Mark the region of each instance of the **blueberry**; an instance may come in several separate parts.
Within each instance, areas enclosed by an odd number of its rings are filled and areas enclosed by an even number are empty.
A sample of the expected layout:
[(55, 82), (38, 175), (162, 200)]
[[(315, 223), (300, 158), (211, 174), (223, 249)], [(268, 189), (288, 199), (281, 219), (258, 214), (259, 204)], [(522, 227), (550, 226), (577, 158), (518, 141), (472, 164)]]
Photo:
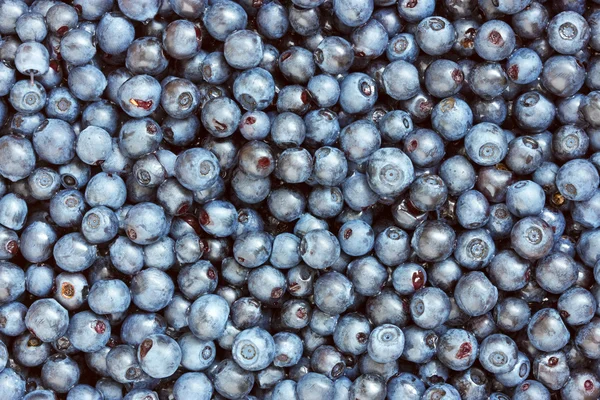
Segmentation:
[(422, 128), (411, 132), (405, 139), (403, 150), (408, 156), (415, 166), (423, 168), (430, 167), (439, 163), (445, 154), (442, 138), (432, 130)]
[(341, 314), (350, 306), (354, 292), (352, 283), (343, 275), (337, 272), (329, 272), (316, 280), (314, 288), (314, 299), (315, 303), (320, 310), (328, 314), (333, 315)]
[(495, 244), (491, 236), (486, 229), (481, 228), (463, 232), (457, 237), (456, 246), (454, 253), (454, 257), (459, 264), (464, 267), (471, 270), (475, 269), (479, 269), (488, 265), (495, 253)]
[[(144, 74), (157, 75), (164, 71), (168, 65), (168, 61), (164, 53), (161, 40), (154, 37), (143, 37), (134, 40), (127, 50), (125, 64), (128, 70), (135, 74)], [(119, 80), (118, 86), (120, 87), (125, 81), (124, 77), (130, 76), (124, 71), (115, 77)]]
[(390, 226), (376, 236), (374, 244), (374, 250), (376, 255), (380, 262), (387, 266), (397, 265), (407, 260), (409, 255), (409, 237), (407, 233), (401, 229), (393, 226)]
[[(583, 86), (585, 77), (585, 70), (575, 57), (559, 55), (561, 56), (553, 56), (546, 60), (542, 72), (542, 83), (545, 88), (553, 94), (560, 97), (568, 97), (573, 95)], [(561, 83), (557, 78), (557, 74), (562, 74)]]
[(449, 97), (459, 92), (462, 86), (464, 79), (463, 73), (457, 64), (452, 61), (440, 59), (431, 63), (425, 72), (425, 86), (430, 94), (436, 97), (442, 98)]
[(289, 28), (290, 22), (288, 19), (288, 12), (281, 4), (274, 2), (270, 3), (267, 3), (260, 7), (256, 16), (258, 25), (259, 32), (264, 36), (270, 39), (280, 39), (285, 35)]
[(442, 261), (450, 255), (454, 249), (456, 234), (452, 228), (442, 221), (427, 221), (418, 226), (414, 233), (411, 242), (411, 246), (420, 258), (429, 261)]
[(352, 46), (353, 46), (355, 55), (360, 58), (356, 60), (365, 59), (373, 59), (378, 57), (383, 54), (386, 49), (389, 38), (384, 26), (380, 22), (375, 19), (370, 19), (367, 23), (355, 29), (351, 35)]
[(237, 128), (241, 119), (241, 112), (238, 106), (231, 99), (224, 97), (219, 97), (208, 101), (202, 110), (201, 119), (203, 125), (214, 137), (222, 138), (230, 136)]
[(300, 47), (292, 47), (281, 54), (279, 60), (279, 68), (284, 77), (291, 83), (306, 84), (315, 72), (315, 62), (309, 51)]
[(160, 103), (164, 110), (170, 117), (181, 119), (191, 117), (198, 107), (200, 95), (195, 85), (190, 81), (183, 79), (174, 79), (164, 85), (161, 95)]
[(55, 274), (51, 267), (45, 264), (32, 264), (26, 271), (25, 280), (26, 290), (35, 296), (39, 297), (43, 297), (49, 294), (52, 288)]
[(547, 352), (561, 349), (569, 340), (570, 334), (563, 322), (558, 311), (554, 309), (546, 308), (534, 314), (529, 323), (527, 329), (527, 335), (532, 344), (536, 349)]
[(27, 261), (32, 262), (42, 262), (48, 260), (52, 255), (53, 247), (58, 238), (56, 231), (48, 224), (44, 222), (38, 221), (27, 226), (27, 227), (21, 234), (20, 252)]
[(336, 261), (340, 254), (340, 245), (338, 239), (330, 232), (326, 230), (315, 230), (309, 232), (302, 238), (299, 249), (300, 254), (304, 262), (309, 266), (315, 269), (323, 269), (332, 265)]
[(381, 290), (388, 278), (388, 273), (384, 266), (378, 262), (376, 258), (370, 256), (357, 259), (348, 264), (347, 274), (353, 284), (356, 293), (366, 296), (372, 296), (378, 294)]
[(308, 83), (307, 88), (313, 100), (317, 104), (321, 107), (330, 107), (336, 104), (339, 98), (341, 89), (338, 81), (330, 75), (323, 74), (321, 75), (316, 75), (311, 78)]
[(233, 174), (231, 182), (232, 188), (237, 197), (246, 203), (251, 204), (259, 203), (269, 196), (269, 191), (271, 186), (271, 182), (269, 178), (253, 178), (238, 169), (233, 172)]
[(16, 371), (11, 368), (5, 368), (0, 374), (0, 381), (3, 385), (4, 389), (4, 396), (9, 400), (15, 400), (24, 398), (26, 387), (26, 382)]
[[(570, 200), (579, 201), (589, 200), (593, 196), (598, 180), (598, 172), (588, 161), (581, 159), (577, 159), (566, 162), (558, 171), (556, 178), (557, 188), (564, 197)], [(576, 170), (579, 172), (575, 175), (571, 175), (571, 172)]]
[(561, 295), (558, 302), (557, 307), (561, 315), (569, 325), (582, 325), (588, 323), (595, 314), (597, 307), (596, 300), (590, 292), (583, 288), (575, 287), (568, 290)]
[(193, 57), (199, 52), (202, 42), (202, 32), (191, 21), (183, 20), (177, 20), (170, 23), (164, 31), (162, 39), (165, 50), (170, 56), (176, 59), (188, 59)]
[(96, 35), (99, 47), (107, 54), (116, 55), (125, 52), (133, 41), (135, 36), (134, 26), (128, 19), (123, 16), (116, 13), (106, 13), (101, 18), (96, 29)]
[(165, 320), (159, 315), (152, 313), (132, 313), (125, 318), (121, 326), (121, 332), (120, 336), (123, 343), (138, 346), (149, 335), (165, 333), (166, 327)]
[(16, 230), (20, 230), (24, 227), (28, 213), (28, 207), (26, 202), (22, 198), (17, 195), (12, 193), (9, 193), (0, 199), (0, 204), (1, 208), (0, 215), (0, 224), (9, 229)]
[(185, 398), (191, 396), (195, 396), (199, 398), (199, 400), (208, 400), (211, 398), (213, 391), (212, 383), (206, 375), (202, 373), (192, 372), (188, 372), (179, 377), (175, 382), (173, 389), (174, 398)]
[(175, 167), (175, 175), (179, 182), (188, 189), (194, 191), (203, 190), (209, 187), (216, 181), (220, 168), (217, 158), (210, 152), (201, 148), (192, 148), (178, 155)]
[(30, 138), (33, 132), (45, 119), (44, 115), (41, 113), (30, 114), (28, 113), (15, 113), (12, 118), (9, 124), (12, 132)]
[(474, 335), (470, 332), (460, 329), (450, 329), (441, 336), (437, 344), (438, 352), (438, 359), (449, 368), (456, 371), (462, 371), (468, 369), (475, 362), (478, 351), (478, 344)]
[(63, 307), (54, 299), (41, 299), (35, 301), (29, 308), (25, 317), (25, 323), (29, 331), (33, 333), (36, 337), (45, 342), (52, 342), (67, 332), (69, 321), (68, 311)]
[(179, 366), (181, 359), (181, 349), (175, 340), (166, 335), (160, 334), (155, 334), (149, 336), (140, 343), (137, 352), (138, 360), (143, 371), (153, 378), (159, 378), (172, 375)]
[(99, 400), (104, 398), (102, 394), (96, 389), (91, 386), (83, 384), (78, 384), (69, 390), (67, 395), (67, 399), (73, 399), (77, 398), (95, 400)]
[[(41, 43), (30, 41), (22, 44), (17, 48), (14, 61), (16, 69), (24, 75), (35, 76), (41, 76), (47, 73), (50, 67), (49, 60), (49, 55), (47, 50)], [(24, 98), (27, 105), (32, 106), (30, 99)]]
[(495, 255), (491, 261), (488, 270), (489, 275), (493, 283), (501, 290), (512, 291), (523, 288), (527, 283), (530, 272), (530, 263), (526, 260), (520, 257), (512, 250), (502, 250)]
[(314, 60), (316, 64), (323, 72), (334, 75), (348, 71), (354, 60), (354, 52), (350, 43), (346, 40), (337, 36), (332, 36), (324, 39), (318, 46), (314, 53)]
[(369, 159), (367, 170), (367, 177), (369, 185), (375, 192), (381, 196), (393, 196), (397, 195), (406, 189), (414, 179), (414, 168), (412, 163), (408, 156), (398, 149), (390, 148), (383, 148), (374, 152)]
[(416, 376), (407, 372), (402, 372), (388, 382), (387, 391), (388, 389), (388, 397), (393, 399), (400, 398), (404, 398), (408, 400), (416, 400), (421, 398), (421, 396), (425, 391), (425, 384)]
[[(0, 329), (0, 333), (9, 336), (18, 336), (25, 332), (27, 328), (24, 322), (27, 309), (22, 303), (16, 302), (8, 302), (0, 306), (0, 316), (4, 322), (2, 327)], [(0, 361), (0, 365), (2, 365), (2, 361)]]
[(143, 22), (152, 19), (157, 13), (160, 7), (160, 2), (157, 0), (144, 0), (139, 3), (129, 0), (118, 0), (118, 5), (120, 10), (129, 18), (134, 20)]
[[(227, 36), (224, 46), (224, 54), (227, 61), (232, 68), (243, 69), (252, 68), (258, 66), (262, 58), (264, 48), (262, 40), (259, 35), (252, 31), (248, 30), (239, 30)], [(247, 56), (251, 54), (251, 58)]]
[(444, 323), (448, 319), (450, 312), (450, 302), (447, 295), (440, 288), (423, 288), (415, 293), (411, 300), (410, 307), (411, 316), (416, 325), (425, 329), (432, 329), (437, 327)]
[(599, 382), (596, 375), (590, 371), (586, 370), (582, 370), (573, 373), (565, 385), (561, 390), (561, 395), (565, 398), (575, 398), (578, 396), (591, 396), (589, 397), (597, 396), (599, 392)]
[(571, 213), (573, 220), (588, 228), (594, 229), (600, 226), (600, 221), (598, 221), (598, 203), (600, 198), (599, 195), (600, 195), (598, 191), (587, 201), (575, 202), (573, 204)]
[(142, 247), (134, 243), (125, 236), (118, 236), (114, 242), (109, 246), (109, 253), (111, 261), (114, 267), (119, 271), (126, 274), (134, 274), (140, 271), (144, 265), (144, 253)]
[(375, 80), (363, 73), (351, 73), (344, 78), (340, 87), (340, 105), (344, 111), (350, 114), (354, 114), (364, 112), (371, 108), (377, 100), (378, 96)]
[(313, 162), (312, 157), (306, 149), (300, 148), (285, 149), (280, 155), (277, 161), (277, 166), (276, 173), (285, 183), (301, 183), (307, 181), (312, 172)]
[(233, 398), (246, 396), (251, 390), (254, 384), (255, 378), (253, 373), (243, 369), (233, 360), (229, 358), (226, 358), (219, 363), (214, 372), (213, 381), (214, 389), (220, 394), (226, 397)]
[(217, 274), (213, 266), (209, 261), (201, 260), (194, 264), (185, 266), (181, 269), (177, 278), (178, 285), (183, 294), (188, 298), (195, 299), (204, 294), (212, 292), (216, 289), (217, 283)]
[(478, 191), (474, 190), (470, 190), (461, 194), (456, 203), (456, 216), (459, 223), (465, 228), (470, 229), (482, 227), (488, 222), (490, 213), (489, 208), (489, 204), (485, 196)]
[(93, 35), (88, 31), (78, 28), (80, 29), (73, 29), (69, 31), (62, 37), (60, 51), (61, 57), (72, 65), (77, 66), (86, 64), (93, 58), (96, 53), (96, 48), (93, 41)]
[(47, 104), (45, 110), (47, 116), (53, 118), (61, 119), (70, 123), (74, 123), (80, 112), (80, 106), (78, 101), (68, 89), (64, 88), (53, 88), (48, 95)]
[(539, 215), (543, 208), (545, 203), (545, 195), (542, 187), (534, 182), (525, 180), (516, 183), (508, 187), (506, 194), (506, 204), (509, 211), (514, 215), (521, 218), (523, 217)]
[(538, 381), (532, 380), (525, 380), (521, 385), (516, 388), (514, 398), (521, 400), (535, 398), (550, 399), (550, 393), (546, 387)]
[(387, 94), (396, 100), (406, 100), (415, 96), (418, 92), (419, 88), (418, 71), (413, 65), (406, 61), (402, 60), (396, 60), (387, 65), (382, 75), (383, 86)]
[(534, 260), (544, 257), (551, 250), (553, 243), (552, 231), (549, 225), (542, 219), (535, 217), (526, 217), (515, 224), (511, 232), (511, 241), (516, 252), (521, 256), (525, 258)]
[(343, 315), (339, 320), (333, 335), (334, 342), (341, 351), (355, 355), (361, 354), (367, 351), (368, 344), (368, 340), (371, 329), (367, 319), (362, 315), (355, 313)]
[(472, 92), (486, 100), (491, 100), (500, 95), (508, 88), (509, 81), (505, 71), (499, 63), (495, 62), (483, 62), (475, 65), (469, 73), (466, 79)]
[[(167, 270), (174, 265), (176, 256), (174, 246), (174, 241), (169, 237), (164, 237), (152, 244), (145, 246), (143, 250), (144, 264), (148, 267), (154, 267), (163, 270)], [(139, 254), (137, 250), (133, 252)]]
[(205, 294), (192, 303), (190, 307), (189, 327), (193, 334), (201, 340), (213, 340), (219, 338), (225, 330), (225, 325), (229, 311), (229, 307), (226, 301), (221, 297), (211, 294)]
[(114, 279), (115, 280), (101, 280), (93, 284), (90, 290), (87, 300), (90, 307), (96, 314), (112, 314), (124, 312), (128, 309), (131, 299), (131, 295), (127, 286), (122, 281)]
[(549, 43), (552, 48), (559, 53), (564, 54), (574, 54), (585, 46), (590, 38), (590, 29), (586, 20), (580, 15), (573, 11), (564, 11), (551, 19), (547, 27), (548, 37)]
[(83, 311), (72, 316), (69, 322), (69, 326), (67, 334), (72, 345), (77, 349), (84, 352), (93, 352), (98, 351), (104, 347), (110, 338), (111, 328), (108, 320), (93, 313), (88, 311)]
[(0, 67), (0, 95), (4, 96), (8, 94), (16, 81), (16, 71), (12, 68), (3, 63)]
[(159, 82), (151, 76), (147, 75), (136, 75), (123, 83), (119, 89), (118, 94), (119, 100), (119, 104), (123, 110), (132, 117), (136, 118), (140, 118), (148, 116), (154, 112), (160, 103), (161, 89)]
[(119, 225), (117, 217), (113, 211), (107, 207), (101, 206), (89, 210), (84, 216), (82, 221), (81, 230), (87, 241), (94, 244), (107, 242), (116, 236), (118, 232)]
[(474, 42), (475, 50), (479, 56), (486, 60), (493, 61), (499, 61), (508, 57), (515, 47), (515, 34), (511, 27), (507, 23), (497, 20), (493, 20), (485, 23), (478, 29)]
[(74, 96), (83, 101), (95, 101), (99, 99), (107, 85), (107, 80), (100, 70), (91, 64), (87, 64), (87, 65), (75, 67), (69, 72), (68, 79), (68, 85), (70, 90)]
[(424, 287), (427, 280), (427, 273), (424, 268), (417, 264), (408, 262), (409, 263), (402, 263), (395, 268), (392, 274), (392, 283), (396, 292), (401, 295), (411, 295), (423, 287)]
[(447, 52), (452, 48), (456, 36), (456, 32), (452, 24), (445, 18), (438, 16), (431, 17), (427, 17), (420, 21), (416, 29), (415, 39), (423, 51), (430, 55), (440, 55)]
[(458, 282), (455, 289), (454, 297), (460, 309), (469, 315), (474, 317), (483, 315), (493, 309), (498, 299), (498, 290), (481, 271), (476, 271), (464, 275)]
[(263, 329), (257, 327), (242, 331), (235, 338), (232, 351), (233, 358), (243, 369), (250, 371), (255, 371), (263, 369), (273, 361), (275, 354), (275, 343), (271, 335)]
[(174, 284), (171, 278), (164, 272), (155, 268), (149, 268), (138, 273), (133, 277), (130, 286), (132, 301), (136, 306), (145, 311), (149, 311), (153, 312), (158, 311), (166, 307), (172, 299), (174, 290)]
[(346, 25), (353, 27), (361, 25), (368, 21), (373, 11), (374, 7), (373, 1), (359, 2), (355, 0), (344, 0), (340, 1), (336, 1), (334, 4), (333, 10), (338, 19)]
[[(77, 273), (62, 272), (55, 277), (55, 284), (53, 289), (54, 293), (54, 298), (64, 307), (70, 311), (77, 310), (85, 303), (87, 295), (89, 291), (89, 286), (86, 278), (83, 274)], [(60, 347), (62, 351), (71, 347), (70, 341), (60, 338), (54, 345)]]
[(567, 364), (567, 359), (566, 354), (561, 351), (557, 352), (543, 353), (537, 356), (534, 360), (532, 370), (536, 379), (537, 379), (552, 390), (557, 390), (563, 387), (568, 379), (570, 374), (569, 367)]
[(216, 354), (215, 349), (215, 344), (211, 341), (204, 341), (197, 338), (192, 333), (187, 333), (178, 338), (178, 343), (181, 350), (182, 357), (181, 362), (184, 367), (192, 371), (201, 371), (206, 369), (214, 362)]
[(243, 72), (235, 79), (233, 90), (234, 95), (243, 108), (251, 111), (264, 109), (271, 104), (274, 96), (275, 90), (273, 78), (269, 72), (261, 68), (254, 68)]
[(67, 164), (75, 155), (75, 133), (68, 123), (57, 119), (48, 119), (33, 132), (33, 145), (36, 152), (46, 161), (53, 164)]
[(0, 259), (5, 260), (10, 260), (19, 250), (19, 238), (15, 232), (11, 230), (2, 227), (0, 230)]
[(31, 11), (22, 14), (16, 19), (15, 30), (19, 38), (22, 42), (33, 41), (42, 42), (46, 36), (48, 31), (43, 14)]
[(289, 23), (294, 32), (302, 36), (309, 36), (318, 34), (320, 22), (318, 9), (314, 8), (304, 8), (296, 6), (288, 7), (288, 17)]
[(575, 261), (569, 256), (563, 253), (554, 253), (545, 257), (538, 262), (536, 270), (536, 279), (538, 283), (543, 289), (552, 293), (558, 294), (562, 293), (574, 284), (577, 279), (577, 269)]
[[(392, 7), (383, 7), (373, 12), (373, 18), (382, 24), (388, 35), (392, 36), (400, 32), (403, 28), (403, 24), (397, 11)], [(392, 3), (386, 5), (392, 5)]]
[(87, 241), (82, 233), (76, 232), (64, 236), (57, 241), (53, 250), (53, 254), (56, 264), (62, 269), (69, 272), (80, 272), (90, 267), (97, 257), (97, 249), (95, 245)]
[(96, 389), (103, 395), (105, 399), (109, 399), (112, 400), (116, 398), (122, 397), (122, 393), (123, 389), (121, 384), (115, 381), (110, 378), (101, 378), (96, 384)]
[(497, 374), (502, 374), (507, 373), (512, 370), (519, 361), (516, 343), (512, 339), (505, 335), (501, 334), (494, 334), (487, 337), (481, 342), (479, 354), (479, 360), (484, 368), (488, 371)]
[(525, 326), (526, 326), (531, 315), (530, 309), (528, 305), (524, 300), (516, 298), (509, 297), (498, 303), (494, 309), (494, 316), (498, 327), (505, 332), (516, 332), (521, 330)]
[[(296, 395), (296, 386), (297, 386), (296, 382), (290, 379), (286, 379), (276, 384), (272, 392), (272, 396), (273, 400), (282, 400)], [(271, 4), (273, 3), (268, 3)]]
[(366, 373), (360, 376), (354, 381), (350, 387), (350, 396), (357, 398), (364, 398), (379, 399), (383, 400), (386, 394), (385, 379), (379, 375)]
[(122, 344), (112, 348), (106, 357), (106, 360), (108, 372), (111, 378), (120, 383), (129, 383), (137, 380), (141, 378), (143, 373), (138, 362), (135, 348), (130, 345), (126, 345)]
[(542, 70), (542, 61), (536, 52), (528, 48), (523, 48), (515, 51), (508, 59), (506, 67), (508, 79), (518, 84), (528, 84), (534, 82), (539, 76)]
[(441, 396), (450, 400), (459, 399), (460, 395), (458, 391), (452, 386), (448, 384), (443, 383), (439, 383), (431, 386), (426, 390), (421, 398), (427, 400), (434, 399)]

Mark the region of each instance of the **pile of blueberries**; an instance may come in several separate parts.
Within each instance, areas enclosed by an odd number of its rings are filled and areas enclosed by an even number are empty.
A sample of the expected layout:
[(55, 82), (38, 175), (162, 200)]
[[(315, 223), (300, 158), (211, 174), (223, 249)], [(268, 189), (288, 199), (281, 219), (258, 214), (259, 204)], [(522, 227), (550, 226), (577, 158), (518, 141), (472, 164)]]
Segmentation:
[(254, 400), (600, 400), (600, 55), (600, 0), (15, 0), (0, 0), (0, 400)]

